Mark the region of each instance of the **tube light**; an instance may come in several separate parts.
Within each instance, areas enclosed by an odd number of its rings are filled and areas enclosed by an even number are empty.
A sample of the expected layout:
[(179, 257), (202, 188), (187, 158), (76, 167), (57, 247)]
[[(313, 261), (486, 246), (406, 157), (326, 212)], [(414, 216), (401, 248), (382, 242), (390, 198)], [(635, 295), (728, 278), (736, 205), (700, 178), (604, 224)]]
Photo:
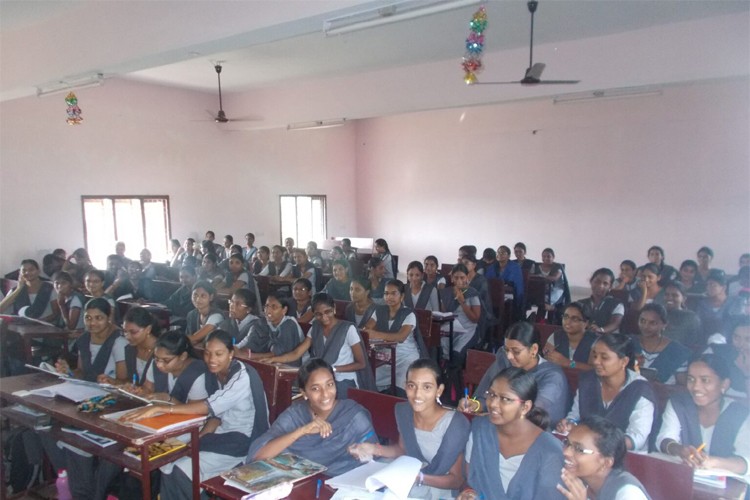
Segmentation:
[(657, 88), (639, 87), (626, 87), (624, 88), (618, 88), (602, 90), (598, 90), (576, 93), (554, 96), (553, 101), (554, 104), (566, 104), (590, 101), (598, 101), (651, 96), (658, 96), (663, 94), (662, 90)]
[(104, 76), (101, 72), (96, 74), (83, 77), (69, 78), (46, 84), (37, 87), (37, 96), (40, 97), (86, 88), (94, 87), (102, 85), (104, 80)]
[(320, 129), (337, 127), (342, 126), (347, 122), (346, 117), (341, 119), (329, 120), (322, 120), (307, 122), (303, 122), (288, 124), (287, 130), (301, 130)]
[(430, 15), (481, 3), (482, 0), (407, 0), (385, 5), (380, 7), (327, 20), (324, 23), (324, 31), (327, 36), (339, 35), (372, 27)]

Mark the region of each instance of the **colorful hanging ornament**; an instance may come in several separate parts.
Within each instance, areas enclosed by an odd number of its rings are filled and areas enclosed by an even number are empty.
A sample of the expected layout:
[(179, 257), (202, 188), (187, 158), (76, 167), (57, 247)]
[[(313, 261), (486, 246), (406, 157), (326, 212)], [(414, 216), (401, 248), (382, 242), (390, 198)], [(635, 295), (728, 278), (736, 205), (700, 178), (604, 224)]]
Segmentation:
[(475, 13), (470, 23), (470, 32), (465, 43), (466, 53), (462, 60), (462, 67), (464, 71), (464, 81), (468, 86), (477, 82), (476, 74), (482, 71), (483, 66), (481, 59), (484, 46), (484, 32), (488, 24), (485, 6), (481, 6)]
[(81, 110), (78, 106), (78, 100), (76, 96), (72, 91), (66, 96), (65, 101), (67, 105), (67, 123), (71, 125), (76, 125), (80, 124), (84, 120), (81, 116)]

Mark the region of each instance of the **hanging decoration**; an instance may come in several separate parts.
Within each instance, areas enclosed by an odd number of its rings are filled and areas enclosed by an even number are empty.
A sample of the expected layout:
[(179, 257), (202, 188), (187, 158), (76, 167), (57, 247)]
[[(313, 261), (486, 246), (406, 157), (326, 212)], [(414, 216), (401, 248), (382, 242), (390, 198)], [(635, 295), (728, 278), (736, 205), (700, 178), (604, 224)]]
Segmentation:
[(81, 110), (78, 105), (78, 100), (76, 96), (72, 91), (66, 96), (65, 101), (67, 105), (67, 123), (71, 125), (76, 125), (80, 124), (84, 120), (81, 116)]
[(487, 26), (487, 16), (485, 6), (481, 6), (475, 13), (470, 23), (470, 33), (466, 40), (466, 53), (462, 61), (462, 66), (465, 73), (464, 80), (467, 85), (473, 84), (477, 82), (476, 74), (483, 70), (482, 59), (481, 61), (484, 45), (484, 32)]

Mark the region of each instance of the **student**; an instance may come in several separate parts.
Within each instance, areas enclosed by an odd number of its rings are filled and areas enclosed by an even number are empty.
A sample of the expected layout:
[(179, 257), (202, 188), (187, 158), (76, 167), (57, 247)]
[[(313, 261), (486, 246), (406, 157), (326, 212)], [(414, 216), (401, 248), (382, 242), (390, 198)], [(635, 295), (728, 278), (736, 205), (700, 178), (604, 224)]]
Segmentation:
[(525, 244), (522, 242), (517, 242), (514, 247), (514, 254), (516, 258), (513, 262), (517, 264), (521, 267), (522, 271), (526, 271), (531, 272), (531, 271), (536, 263), (533, 260), (526, 258), (527, 249)]
[(72, 277), (75, 289), (83, 285), (84, 277), (89, 270), (94, 269), (94, 267), (91, 263), (88, 252), (85, 248), (78, 248), (69, 256), (62, 270), (68, 273)]
[(571, 410), (566, 419), (558, 423), (557, 431), (562, 433), (569, 432), (583, 416), (598, 415), (608, 418), (626, 434), (627, 450), (643, 451), (647, 449), (648, 441), (656, 415), (655, 396), (647, 380), (632, 370), (635, 359), (633, 342), (628, 336), (621, 334), (605, 334), (599, 338), (593, 347), (591, 360), (594, 370), (581, 374), (578, 387)]
[(332, 270), (333, 278), (327, 282), (323, 290), (326, 293), (335, 300), (344, 301), (350, 301), (350, 293), (351, 279), (349, 273), (349, 266), (347, 260), (334, 260), (332, 264)]
[(439, 401), (445, 387), (441, 381), (441, 371), (435, 362), (429, 359), (420, 359), (413, 362), (407, 370), (406, 391), (408, 402), (397, 403), (394, 410), (399, 432), (399, 442), (389, 446), (375, 445), (371, 443), (356, 444), (350, 450), (354, 456), (384, 457), (391, 459), (404, 455), (418, 459), (424, 464), (409, 494), (409, 498), (453, 498), (464, 482), (463, 465), (463, 454), (470, 432), (470, 425), (467, 419), (459, 412), (443, 407)]
[(199, 280), (208, 282), (215, 287), (220, 285), (225, 278), (223, 274), (218, 267), (218, 259), (216, 255), (212, 253), (206, 253), (202, 259), (202, 264), (199, 273)]
[(677, 277), (677, 272), (674, 267), (670, 266), (665, 263), (665, 253), (662, 247), (658, 246), (653, 246), (648, 249), (647, 255), (649, 262), (657, 267), (657, 272), (658, 280), (660, 285), (669, 281), (674, 281)]
[(697, 276), (700, 282), (706, 280), (711, 269), (710, 265), (714, 257), (714, 252), (710, 247), (704, 246), (697, 251), (697, 259), (698, 263), (697, 270)]
[(649, 263), (637, 269), (638, 274), (637, 285), (635, 289), (631, 292), (631, 307), (636, 310), (640, 310), (647, 304), (651, 303), (664, 304), (664, 293), (660, 285), (659, 270), (655, 264)]
[(482, 265), (481, 274), (486, 275), (486, 270), (497, 262), (497, 252), (493, 249), (488, 247), (484, 249), (483, 254), (481, 260)]
[(732, 325), (732, 319), (729, 312), (733, 309), (734, 303), (738, 300), (736, 297), (730, 298), (727, 295), (726, 277), (723, 271), (719, 270), (712, 270), (709, 275), (705, 283), (706, 287), (706, 297), (699, 302), (696, 311), (700, 319), (703, 326), (703, 338), (709, 343), (711, 342), (710, 337), (715, 334), (719, 334), (727, 338), (729, 337), (728, 332)]
[(479, 416), (472, 419), (471, 432), (466, 448), (466, 467), (468, 471), (468, 487), (457, 498), (461, 500), (479, 499), (496, 500), (512, 499), (516, 500), (547, 499), (552, 500), (564, 497), (556, 489), (559, 476), (556, 472), (562, 469), (563, 461), (560, 442), (549, 433), (544, 432), (549, 423), (546, 412), (532, 403), (537, 397), (537, 385), (533, 376), (519, 368), (509, 367), (495, 376), (486, 395), (489, 412), (487, 416)]
[(205, 337), (219, 326), (224, 321), (224, 317), (222, 313), (213, 303), (216, 291), (210, 283), (205, 281), (197, 281), (193, 287), (192, 292), (192, 301), (195, 309), (189, 312), (187, 317), (186, 334), (192, 343), (195, 344), (202, 342)]
[[(524, 279), (522, 269), (517, 262), (510, 261), (510, 249), (505, 245), (498, 247), (497, 254), (497, 261), (487, 268), (484, 275), (488, 279), (494, 278), (503, 280), (505, 284), (510, 284), (514, 290), (514, 303), (520, 305), (524, 305)], [(532, 262), (525, 258), (522, 262)]]
[(558, 330), (549, 337), (544, 348), (544, 355), (547, 360), (559, 366), (573, 368), (580, 370), (591, 370), (592, 366), (589, 362), (591, 350), (598, 337), (595, 333), (587, 328), (589, 319), (585, 312), (584, 307), (577, 301), (566, 306), (562, 319), (562, 331)]
[(73, 277), (68, 273), (64, 271), (60, 271), (53, 275), (53, 282), (57, 296), (57, 302), (60, 313), (60, 326), (65, 329), (70, 330), (81, 330), (84, 326), (83, 316), (81, 313), (86, 298), (79, 292), (74, 287)]
[(319, 271), (312, 263), (308, 261), (308, 257), (304, 249), (294, 249), (294, 255), (295, 265), (293, 266), (291, 275), (286, 277), (286, 281), (290, 283), (297, 279), (302, 278), (308, 279), (311, 284), (312, 293), (315, 293), (317, 278)]
[(545, 248), (542, 253), (542, 262), (535, 264), (531, 274), (542, 276), (548, 283), (548, 291), (546, 295), (545, 306), (548, 311), (553, 311), (564, 299), (565, 286), (564, 281), (564, 273), (561, 265), (555, 262), (555, 254), (552, 248)]
[(151, 281), (142, 277), (142, 267), (139, 261), (132, 261), (128, 264), (127, 273), (119, 273), (111, 285), (106, 289), (106, 293), (117, 300), (126, 295), (131, 295), (133, 300), (147, 300), (151, 298)]
[(183, 404), (205, 400), (208, 396), (205, 381), (207, 367), (204, 361), (196, 358), (191, 344), (185, 335), (178, 331), (169, 331), (160, 336), (156, 342), (153, 357), (153, 362), (149, 367), (144, 384), (141, 388), (141, 394), (155, 401), (166, 401)]
[(565, 417), (569, 399), (569, 392), (567, 380), (561, 368), (539, 356), (540, 343), (539, 334), (532, 324), (527, 322), (518, 322), (510, 326), (506, 333), (504, 347), (498, 350), (495, 361), (486, 371), (475, 391), (475, 397), (479, 405), (462, 398), (458, 405), (461, 410), (475, 413), (486, 410), (485, 392), (489, 389), (491, 382), (498, 373), (509, 366), (520, 368), (533, 376), (536, 381), (538, 390), (533, 404), (543, 409), (549, 414), (551, 427), (555, 426), (557, 422)]
[[(254, 246), (255, 239), (255, 235), (252, 233), (246, 233), (245, 236), (246, 245), (242, 250), (242, 255), (245, 262), (250, 263), (256, 258), (259, 249)], [(265, 247), (267, 252), (269, 247)]]
[(115, 300), (110, 296), (105, 293), (104, 283), (105, 281), (105, 275), (103, 271), (94, 269), (87, 272), (84, 278), (84, 286), (89, 295), (93, 298), (104, 298), (109, 302), (113, 312), (111, 320), (115, 323), (115, 319), (118, 315), (117, 313)]
[(199, 250), (195, 245), (196, 242), (194, 238), (187, 238), (184, 242), (184, 250), (179, 259), (180, 266), (185, 265), (186, 258), (192, 257), (200, 262), (202, 256)]
[(351, 246), (351, 240), (348, 238), (343, 238), (341, 241), (341, 247), (346, 259), (349, 260), (356, 260), (357, 256), (357, 250)]
[(714, 354), (705, 354), (689, 364), (687, 379), (687, 393), (675, 393), (671, 395), (663, 414), (661, 428), (656, 440), (657, 447), (664, 453), (680, 457), (684, 463), (694, 468), (718, 468), (727, 470), (746, 477), (750, 476), (748, 468), (750, 461), (750, 421), (747, 407), (739, 402), (734, 402), (726, 398), (725, 394), (730, 386), (730, 371), (724, 359)]
[[(148, 371), (153, 363), (153, 354), (156, 343), (161, 333), (161, 329), (156, 318), (146, 309), (141, 307), (132, 307), (125, 315), (123, 321), (123, 335), (128, 344), (125, 348), (125, 361), (127, 372), (127, 382), (136, 387), (141, 387), (146, 381)], [(119, 384), (117, 380), (106, 377), (105, 382), (112, 384)]]
[(284, 257), (289, 263), (293, 262), (294, 258), (295, 243), (293, 238), (287, 237), (284, 241), (284, 245), (285, 253)]
[(13, 314), (49, 321), (53, 320), (57, 314), (57, 295), (51, 282), (41, 281), (39, 264), (34, 259), (24, 259), (21, 263), (18, 283), (0, 303), (0, 312), (4, 312), (12, 305)]
[[(243, 340), (237, 343), (238, 348), (248, 348), (251, 359), (264, 359), (282, 355), (292, 351), (303, 341), (304, 335), (296, 319), (288, 315), (288, 304), (286, 299), (276, 292), (270, 292), (266, 300), (264, 311), (265, 315), (253, 324), (249, 333)], [(293, 362), (292, 365), (299, 366), (301, 362)]]
[(705, 280), (698, 273), (698, 264), (692, 260), (686, 260), (681, 263), (679, 270), (678, 277), (679, 282), (684, 286), (688, 293), (697, 294), (703, 294), (705, 291)]
[[(439, 290), (442, 290), (446, 285), (446, 279), (438, 273), (439, 263), (437, 257), (430, 255), (424, 258), (424, 282), (435, 287)], [(440, 294), (437, 295), (440, 299)]]
[[(242, 462), (253, 439), (268, 428), (268, 411), (260, 378), (253, 368), (234, 359), (234, 346), (228, 333), (218, 329), (207, 336), (203, 357), (209, 370), (205, 378), (208, 397), (205, 401), (190, 402), (167, 407), (156, 405), (138, 409), (121, 418), (126, 421), (134, 421), (164, 413), (185, 414), (201, 414), (209, 417), (200, 433), (200, 477), (201, 481), (233, 468)], [(183, 457), (161, 468), (162, 472), (160, 495), (166, 499), (192, 499), (192, 462), (190, 457)]]
[(383, 262), (385, 273), (383, 277), (387, 280), (397, 278), (397, 272), (396, 265), (394, 261), (387, 242), (385, 239), (379, 238), (374, 241), (373, 257), (378, 257)]
[(310, 262), (314, 266), (319, 269), (323, 269), (323, 260), (318, 249), (317, 243), (314, 241), (309, 241), (306, 247), (306, 253)]
[(118, 241), (115, 246), (115, 253), (121, 261), (124, 267), (126, 267), (133, 261), (125, 256), (126, 247), (125, 243), (121, 241)]
[[(42, 270), (47, 277), (51, 278), (55, 272), (62, 271), (65, 261), (65, 259), (57, 256), (53, 254), (47, 254), (43, 257), (42, 266)], [(19, 270), (12, 274), (16, 274), (15, 280), (18, 280)]]
[(284, 259), (284, 248), (279, 245), (273, 245), (271, 252), (271, 260), (266, 265), (258, 274), (263, 276), (267, 276), (281, 278), (285, 278), (292, 274), (292, 264)]
[(608, 268), (600, 268), (595, 271), (590, 279), (591, 291), (591, 297), (578, 301), (583, 306), (585, 314), (590, 320), (589, 328), (588, 329), (598, 334), (611, 333), (617, 333), (623, 318), (625, 310), (623, 305), (620, 301), (609, 295), (614, 279), (614, 273)]
[(292, 300), (288, 302), (290, 310), (288, 314), (295, 317), (299, 323), (310, 323), (313, 318), (313, 313), (311, 301), (313, 293), (313, 286), (309, 279), (303, 278), (298, 278), (293, 282), (292, 289)]
[(370, 293), (370, 297), (375, 304), (380, 305), (385, 305), (384, 293), (385, 285), (388, 280), (386, 277), (386, 264), (378, 257), (372, 257), (369, 262), (369, 279), (370, 283), (369, 287)]
[(350, 288), (350, 293), (351, 303), (346, 305), (345, 314), (345, 319), (353, 324), (359, 329), (363, 328), (368, 323), (374, 312), (376, 306), (370, 297), (369, 282), (362, 278), (355, 278), (351, 281)]
[(249, 290), (242, 288), (235, 291), (229, 301), (229, 318), (223, 321), (219, 328), (229, 333), (235, 344), (242, 342), (247, 336), (254, 325), (259, 321), (259, 317), (254, 314), (256, 299), (255, 295)]
[[(456, 264), (451, 271), (452, 286), (445, 289), (442, 295), (441, 305), (443, 312), (452, 312), (457, 316), (453, 321), (453, 351), (461, 355), (475, 338), (477, 327), (482, 314), (479, 293), (468, 285), (468, 269), (462, 264)], [(449, 341), (448, 337), (442, 337), (441, 342), (444, 356), (448, 358)]]
[(558, 484), (558, 489), (568, 500), (587, 500), (593, 493), (597, 499), (608, 500), (626, 499), (631, 500), (651, 500), (644, 487), (633, 475), (623, 469), (626, 452), (625, 439), (623, 432), (607, 419), (597, 416), (591, 416), (583, 419), (563, 441), (563, 454), (565, 458), (565, 464), (561, 474), (562, 484)]
[(700, 351), (706, 348), (703, 340), (702, 327), (700, 319), (696, 313), (690, 310), (685, 308), (686, 294), (684, 286), (679, 282), (668, 282), (664, 289), (664, 303), (667, 313), (667, 323), (664, 333), (665, 336), (680, 343), (688, 348)]
[(630, 295), (637, 285), (636, 280), (636, 264), (631, 260), (626, 260), (621, 261), (620, 268), (620, 273), (618, 277), (614, 282), (612, 288), (614, 290), (626, 290)]
[[(403, 391), (406, 379), (406, 371), (412, 362), (421, 357), (420, 353), (426, 354), (423, 342), (417, 331), (416, 317), (411, 309), (403, 305), (403, 298), (405, 290), (403, 283), (397, 280), (389, 280), (385, 287), (385, 305), (377, 306), (366, 326), (362, 330), (367, 333), (370, 339), (377, 339), (398, 342), (396, 349), (396, 386)], [(391, 366), (381, 366), (376, 371), (376, 381), (378, 388), (382, 390), (391, 385)]]
[(481, 304), (482, 316), (480, 316), (483, 328), (493, 320), (492, 309), (492, 302), (489, 293), (489, 286), (485, 277), (478, 273), (477, 268), (477, 260), (472, 256), (467, 256), (462, 259), (463, 264), (467, 270), (468, 285), (478, 292)]
[(170, 239), (171, 247), (171, 253), (172, 257), (170, 258), (168, 263), (169, 267), (176, 268), (180, 268), (181, 259), (185, 251), (182, 245), (178, 239)]
[(168, 298), (164, 302), (171, 314), (175, 318), (186, 318), (191, 311), (195, 309), (192, 299), (192, 289), (197, 280), (195, 268), (191, 266), (184, 266), (180, 268), (179, 275), (180, 287)]
[(705, 353), (716, 353), (724, 359), (729, 369), (731, 382), (726, 395), (740, 399), (747, 398), (750, 393), (750, 316), (745, 315), (734, 319), (734, 324), (730, 331), (730, 344), (711, 343)]
[(246, 462), (271, 458), (285, 452), (293, 453), (327, 467), (326, 475), (335, 476), (356, 468), (361, 464), (349, 454), (348, 447), (361, 441), (377, 443), (377, 438), (373, 429), (369, 412), (353, 400), (339, 400), (336, 396), (335, 372), (327, 362), (318, 358), (312, 358), (299, 369), (298, 382), (304, 400), (293, 404), (278, 416), (269, 430), (254, 441), (247, 454)]
[(232, 254), (231, 249), (234, 244), (233, 235), (225, 235), (222, 245), (217, 247), (217, 257), (219, 257), (219, 260), (222, 261), (229, 258), (230, 255)]
[(292, 351), (278, 356), (274, 356), (264, 361), (272, 363), (291, 363), (305, 358), (309, 351), (312, 357), (324, 359), (332, 367), (335, 374), (337, 397), (346, 400), (348, 387), (372, 390), (376, 388), (367, 355), (366, 347), (355, 326), (351, 322), (338, 320), (335, 316), (335, 304), (333, 298), (324, 293), (319, 293), (312, 299), (312, 308), (315, 318), (303, 342)]
[(149, 249), (143, 248), (140, 253), (140, 260), (142, 268), (141, 278), (151, 281), (156, 278), (156, 269), (152, 263), (152, 255)]
[(684, 384), (688, 361), (691, 356), (691, 351), (680, 343), (672, 340), (663, 334), (667, 324), (667, 316), (666, 309), (658, 304), (647, 304), (641, 310), (638, 321), (640, 336), (636, 338), (636, 349), (640, 348), (639, 365), (643, 368), (648, 368), (656, 371), (656, 380), (662, 383), (669, 384), (679, 383)]
[(232, 293), (239, 289), (245, 288), (250, 289), (251, 283), (251, 279), (248, 272), (245, 269), (245, 264), (240, 254), (233, 254), (228, 259), (228, 271), (223, 281), (216, 290), (224, 292)]
[(269, 247), (265, 246), (261, 246), (254, 254), (254, 259), (251, 261), (246, 259), (245, 257), (245, 261), (250, 265), (251, 272), (255, 275), (259, 275), (264, 269), (270, 261), (270, 251)]
[(440, 311), (437, 289), (435, 287), (424, 282), (424, 273), (422, 264), (418, 261), (412, 261), (407, 268), (408, 291), (404, 296), (404, 303), (408, 308), (435, 311)]

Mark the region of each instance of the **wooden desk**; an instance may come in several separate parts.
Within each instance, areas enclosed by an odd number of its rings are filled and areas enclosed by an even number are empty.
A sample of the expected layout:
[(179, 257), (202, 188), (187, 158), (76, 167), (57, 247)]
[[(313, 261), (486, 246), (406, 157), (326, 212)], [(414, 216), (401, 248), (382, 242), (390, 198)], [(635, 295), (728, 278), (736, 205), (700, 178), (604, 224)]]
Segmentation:
[[(315, 499), (318, 478), (324, 481), (320, 491), (320, 500), (329, 500), (334, 493), (334, 490), (325, 484), (325, 480), (329, 477), (322, 474), (317, 474), (295, 484), (293, 491), (287, 498), (289, 500), (310, 500)], [(217, 476), (201, 483), (201, 487), (204, 488), (210, 497), (227, 500), (238, 500), (248, 493), (233, 487), (224, 485), (224, 480), (221, 476)]]
[[(378, 367), (388, 365), (390, 366), (391, 376), (390, 393), (396, 395), (396, 364), (397, 354), (396, 350), (398, 342), (393, 341), (375, 340), (371, 342), (368, 334), (365, 330), (360, 330), (360, 334), (366, 346), (371, 367), (374, 376), (377, 380), (376, 372)], [(383, 357), (379, 357), (379, 352), (386, 352), (386, 348), (390, 355), (389, 359), (383, 359)]]
[[(453, 320), (458, 317), (454, 314), (447, 316), (433, 316), (432, 318), (433, 328), (436, 324), (438, 327), (437, 331), (441, 334), (436, 336), (439, 339), (442, 337), (442, 325), (446, 323), (449, 325), (448, 337), (449, 341), (449, 361), (453, 361), (453, 346), (454, 342), (453, 335), (454, 337)], [(437, 348), (438, 346), (438, 360), (442, 353), (442, 348), (438, 340)]]
[[(23, 397), (13, 395), (15, 391), (35, 389), (48, 386), (58, 382), (55, 377), (41, 373), (3, 378), (0, 390), (0, 398), (6, 403), (18, 403), (51, 416), (53, 424), (49, 433), (54, 439), (68, 443), (82, 450), (107, 460), (121, 467), (129, 469), (130, 473), (141, 480), (143, 499), (150, 499), (151, 489), (150, 472), (181, 457), (190, 455), (192, 459), (193, 497), (199, 498), (200, 481), (198, 444), (200, 423), (169, 432), (155, 435), (100, 418), (101, 414), (137, 407), (129, 399), (121, 400), (108, 411), (101, 413), (82, 413), (77, 410), (75, 405), (67, 401), (55, 398), (46, 398), (34, 395)], [(149, 445), (169, 437), (175, 437), (190, 433), (191, 439), (187, 447), (149, 462), (148, 455)], [(99, 435), (116, 440), (118, 444), (103, 448), (93, 444), (73, 434), (61, 431), (61, 426), (72, 426), (92, 431)], [(141, 461), (123, 454), (123, 449), (128, 446), (138, 447), (142, 456)], [(1, 414), (22, 425), (29, 424), (0, 409)]]
[(235, 357), (256, 369), (263, 383), (269, 409), (269, 423), (273, 423), (278, 416), (291, 405), (292, 397), (292, 388), (297, 378), (298, 372), (298, 368), (287, 365), (282, 365), (263, 363), (259, 361), (249, 359), (245, 353), (237, 351)]
[(19, 336), (22, 342), (24, 359), (25, 363), (33, 364), (32, 341), (35, 339), (60, 340), (62, 344), (63, 353), (67, 356), (68, 352), (68, 340), (70, 332), (54, 326), (40, 324), (24, 318), (12, 318), (10, 321), (0, 318), (1, 325), (0, 332), (6, 336), (6, 328), (8, 334), (12, 335), (14, 334)]

